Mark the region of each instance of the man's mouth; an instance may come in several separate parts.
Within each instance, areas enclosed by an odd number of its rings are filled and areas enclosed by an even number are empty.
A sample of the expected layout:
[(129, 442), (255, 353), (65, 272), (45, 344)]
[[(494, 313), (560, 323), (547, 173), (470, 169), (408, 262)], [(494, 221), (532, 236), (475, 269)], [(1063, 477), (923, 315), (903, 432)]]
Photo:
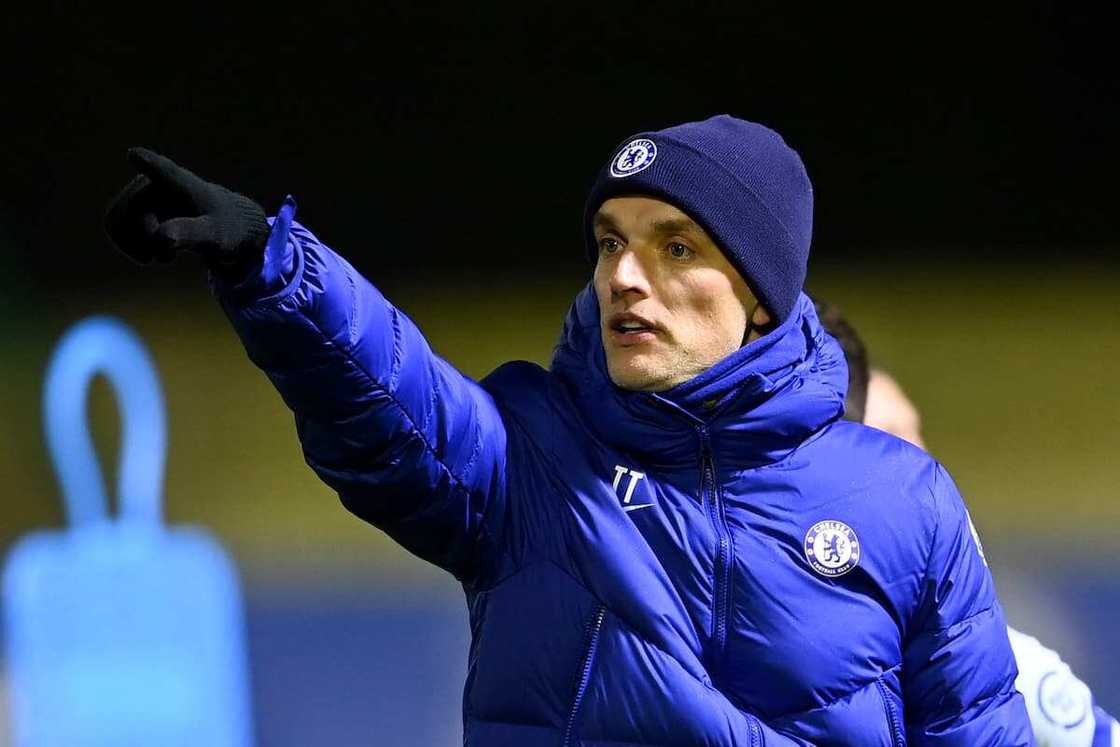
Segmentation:
[(613, 314), (609, 319), (608, 326), (611, 332), (611, 338), (616, 342), (623, 345), (630, 345), (654, 340), (658, 327), (652, 322), (632, 313)]

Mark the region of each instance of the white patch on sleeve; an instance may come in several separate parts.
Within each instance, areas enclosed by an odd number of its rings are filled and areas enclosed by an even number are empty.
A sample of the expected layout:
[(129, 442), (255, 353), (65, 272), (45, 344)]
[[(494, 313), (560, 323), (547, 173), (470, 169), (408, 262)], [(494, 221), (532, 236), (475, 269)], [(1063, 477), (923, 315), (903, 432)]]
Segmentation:
[(1034, 734), (1039, 747), (1091, 747), (1096, 726), (1090, 689), (1076, 677), (1056, 652), (1042, 645), (1037, 639), (1009, 628), (1008, 633), (1019, 671), (1015, 686), (1023, 694)]

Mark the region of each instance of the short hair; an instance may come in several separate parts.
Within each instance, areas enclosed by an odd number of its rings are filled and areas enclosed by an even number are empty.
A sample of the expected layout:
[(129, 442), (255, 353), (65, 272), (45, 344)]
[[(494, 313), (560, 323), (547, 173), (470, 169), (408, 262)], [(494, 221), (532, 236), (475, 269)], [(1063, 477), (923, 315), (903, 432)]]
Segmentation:
[(845, 401), (845, 419), (861, 423), (865, 417), (870, 371), (870, 363), (865, 345), (855, 329), (842, 314), (836, 306), (820, 299), (813, 299), (819, 319), (827, 332), (838, 341), (843, 351), (848, 368), (848, 386)]

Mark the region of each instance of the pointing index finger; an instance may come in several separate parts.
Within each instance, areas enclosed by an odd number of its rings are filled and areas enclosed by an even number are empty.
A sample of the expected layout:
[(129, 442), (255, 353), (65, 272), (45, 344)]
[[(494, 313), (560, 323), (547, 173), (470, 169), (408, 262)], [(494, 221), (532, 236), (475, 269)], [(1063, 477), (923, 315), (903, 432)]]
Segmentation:
[(197, 194), (197, 188), (202, 181), (198, 176), (168, 158), (149, 149), (141, 147), (133, 147), (128, 150), (128, 158), (133, 167), (146, 176), (154, 183), (193, 200)]

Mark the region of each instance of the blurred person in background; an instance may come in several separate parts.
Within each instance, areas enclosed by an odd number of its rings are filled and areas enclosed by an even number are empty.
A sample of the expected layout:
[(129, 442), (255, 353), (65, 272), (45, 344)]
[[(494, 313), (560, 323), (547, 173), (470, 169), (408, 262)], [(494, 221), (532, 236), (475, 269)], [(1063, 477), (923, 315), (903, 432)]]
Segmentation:
[(346, 262), (296, 221), (290, 197), (270, 223), (255, 201), (204, 180), (151, 150), (129, 151), (138, 175), (111, 204), (106, 227), (117, 246), (138, 261), (167, 260), (183, 249), (202, 254), (211, 270), (212, 288), (249, 354), (292, 408), (307, 462), (350, 510), (458, 579), (466, 591), (472, 635), (464, 703), (464, 741), (475, 745), (944, 745), (1005, 747), (1033, 742), (1002, 613), (956, 487), (945, 470), (921, 450), (882, 432), (842, 419), (848, 372), (839, 346), (822, 328), (803, 288), (812, 226), (812, 190), (800, 158), (772, 129), (722, 115), (636, 136), (617, 147), (593, 184), (584, 215), (586, 250), (596, 269), (570, 308), (550, 369), (513, 361), (476, 384), (431, 351), (419, 329)]
[[(1024, 695), (1035, 737), (1040, 747), (1120, 747), (1120, 723), (1095, 704), (1090, 688), (1076, 677), (1056, 652), (1042, 645), (1037, 639), (1009, 627), (1008, 632), (1019, 671), (1015, 685)], [(836, 306), (815, 298), (815, 305), (823, 326), (840, 344), (848, 364), (849, 382), (845, 403), (845, 418), (880, 429), (926, 450), (922, 435), (920, 413), (895, 379), (881, 369), (871, 367), (866, 347), (861, 337)]]

